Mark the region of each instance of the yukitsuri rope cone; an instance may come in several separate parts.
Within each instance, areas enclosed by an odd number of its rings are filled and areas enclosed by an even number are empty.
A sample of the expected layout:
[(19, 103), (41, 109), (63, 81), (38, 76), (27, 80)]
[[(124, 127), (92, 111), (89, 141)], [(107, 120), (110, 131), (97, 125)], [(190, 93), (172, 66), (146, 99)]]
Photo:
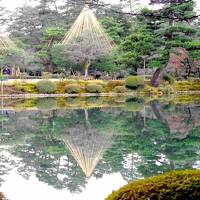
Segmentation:
[(98, 21), (91, 9), (86, 5), (69, 31), (65, 36), (62, 42), (63, 45), (70, 45), (77, 42), (79, 38), (82, 34), (87, 33), (89, 37), (90, 42), (96, 44), (95, 47), (96, 48), (104, 48), (105, 52), (108, 52), (112, 50), (114, 46), (111, 41), (110, 39), (105, 32), (103, 28)]
[(62, 42), (62, 45), (65, 46), (65, 52), (68, 56), (69, 59), (77, 63), (82, 63), (84, 64), (85, 72), (85, 77), (87, 77), (88, 73), (88, 69), (91, 64), (92, 61), (97, 59), (108, 55), (112, 51), (115, 46), (112, 41), (106, 33), (101, 25), (98, 21), (91, 9), (86, 5), (69, 31), (65, 36)]
[(7, 49), (16, 47), (16, 46), (13, 41), (6, 36), (0, 36), (0, 50), (6, 50)]
[(105, 150), (109, 148), (111, 146), (112, 142), (112, 135), (104, 133), (98, 133), (96, 129), (92, 128), (88, 128), (82, 125), (76, 125), (75, 127), (67, 129), (67, 131), (63, 135), (62, 139), (64, 143), (70, 151), (72, 155), (79, 165), (85, 174), (87, 178), (91, 177), (92, 174), (95, 168), (102, 157)]

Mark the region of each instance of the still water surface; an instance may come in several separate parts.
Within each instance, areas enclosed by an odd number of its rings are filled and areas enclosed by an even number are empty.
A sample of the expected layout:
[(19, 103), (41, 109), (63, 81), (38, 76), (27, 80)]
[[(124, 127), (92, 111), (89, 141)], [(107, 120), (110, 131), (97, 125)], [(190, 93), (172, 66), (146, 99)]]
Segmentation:
[(200, 103), (180, 103), (176, 104), (171, 102), (160, 103), (159, 101), (152, 101), (146, 104), (139, 102), (126, 101), (118, 106), (111, 104), (105, 108), (96, 108), (98, 99), (90, 101), (90, 105), (83, 109), (68, 108), (52, 106), (52, 99), (44, 100), (35, 106), (30, 107), (26, 106), (26, 109), (16, 109), (20, 107), (13, 106), (13, 100), (4, 107), (1, 117), (0, 150), (0, 189), (9, 200), (40, 200), (44, 199), (53, 200), (102, 200), (115, 189), (117, 189), (130, 181), (152, 176), (175, 169), (183, 169), (200, 168)]

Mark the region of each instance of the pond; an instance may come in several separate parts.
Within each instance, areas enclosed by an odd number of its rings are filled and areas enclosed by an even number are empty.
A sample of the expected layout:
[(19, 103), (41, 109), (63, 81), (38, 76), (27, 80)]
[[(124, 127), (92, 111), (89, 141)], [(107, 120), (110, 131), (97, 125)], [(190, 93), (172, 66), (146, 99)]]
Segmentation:
[(200, 168), (200, 101), (186, 101), (179, 97), (170, 99), (153, 100), (119, 97), (114, 99), (108, 98), (92, 98), (84, 99), (71, 98), (65, 99), (32, 99), (28, 100), (18, 99), (5, 99), (2, 103), (0, 138), (0, 190), (10, 200), (34, 200), (39, 199), (58, 200), (102, 200), (109, 194), (130, 181), (152, 176), (172, 170), (183, 169)]

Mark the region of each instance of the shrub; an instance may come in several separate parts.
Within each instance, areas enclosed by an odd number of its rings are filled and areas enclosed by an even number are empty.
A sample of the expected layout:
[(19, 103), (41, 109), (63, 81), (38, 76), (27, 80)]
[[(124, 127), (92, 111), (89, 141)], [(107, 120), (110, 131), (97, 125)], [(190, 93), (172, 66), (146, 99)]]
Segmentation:
[(126, 88), (123, 86), (116, 86), (114, 90), (116, 94), (117, 93), (125, 93), (126, 92)]
[(49, 94), (54, 93), (55, 93), (57, 88), (55, 83), (47, 80), (41, 80), (43, 81), (38, 81), (40, 82), (36, 83), (36, 87), (39, 93)]
[(170, 84), (174, 84), (175, 81), (173, 77), (169, 74), (164, 74), (162, 79), (165, 81), (166, 81)]
[(132, 97), (134, 98), (130, 98), (126, 100), (125, 106), (125, 110), (131, 112), (136, 112), (142, 110), (144, 106), (144, 99), (142, 98)]
[(110, 80), (109, 82), (108, 80), (107, 87), (108, 87), (113, 89), (118, 86), (124, 86), (125, 84), (126, 83), (122, 80)]
[(65, 91), (66, 93), (73, 94), (80, 93), (81, 92), (81, 88), (80, 85), (79, 85), (75, 83), (71, 84), (70, 84), (66, 86)]
[(86, 88), (87, 92), (92, 93), (101, 93), (103, 91), (103, 87), (101, 85), (93, 84), (88, 84)]
[(38, 109), (43, 110), (52, 110), (57, 108), (57, 100), (54, 98), (40, 98), (36, 100), (38, 101), (37, 102), (36, 105)]
[(144, 81), (142, 77), (138, 76), (130, 76), (126, 79), (125, 84), (125, 86), (130, 89), (134, 89), (143, 88), (144, 86)]
[(195, 200), (200, 199), (200, 170), (186, 170), (184, 171), (174, 171), (161, 175), (152, 178), (141, 180), (134, 182), (130, 183), (127, 185), (109, 195), (106, 200), (133, 200), (144, 200), (148, 199), (161, 200)]

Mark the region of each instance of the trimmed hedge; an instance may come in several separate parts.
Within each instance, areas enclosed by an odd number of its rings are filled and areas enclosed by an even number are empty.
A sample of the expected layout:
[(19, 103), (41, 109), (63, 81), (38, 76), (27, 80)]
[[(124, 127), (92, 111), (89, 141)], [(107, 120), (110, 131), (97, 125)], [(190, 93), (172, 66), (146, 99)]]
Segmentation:
[(41, 80), (43, 81), (38, 81), (40, 82), (36, 83), (36, 87), (39, 93), (46, 94), (51, 94), (56, 92), (57, 87), (55, 83), (47, 80)]
[(88, 84), (86, 88), (87, 92), (92, 93), (101, 93), (103, 91), (103, 87), (101, 85), (93, 84)]
[(186, 170), (184, 171), (173, 171), (165, 174), (142, 180), (130, 183), (127, 185), (109, 195), (106, 199), (107, 200), (163, 200), (196, 200), (200, 199), (200, 170)]
[(75, 84), (70, 84), (65, 87), (65, 92), (70, 94), (74, 94), (79, 93), (81, 92), (81, 88), (79, 84), (73, 83)]
[(125, 86), (130, 89), (134, 89), (143, 88), (145, 84), (144, 81), (145, 80), (141, 77), (139, 76), (129, 76), (125, 81)]
[(126, 88), (123, 86), (117, 86), (117, 88), (116, 86), (114, 90), (115, 92), (116, 93), (125, 93), (126, 92)]

